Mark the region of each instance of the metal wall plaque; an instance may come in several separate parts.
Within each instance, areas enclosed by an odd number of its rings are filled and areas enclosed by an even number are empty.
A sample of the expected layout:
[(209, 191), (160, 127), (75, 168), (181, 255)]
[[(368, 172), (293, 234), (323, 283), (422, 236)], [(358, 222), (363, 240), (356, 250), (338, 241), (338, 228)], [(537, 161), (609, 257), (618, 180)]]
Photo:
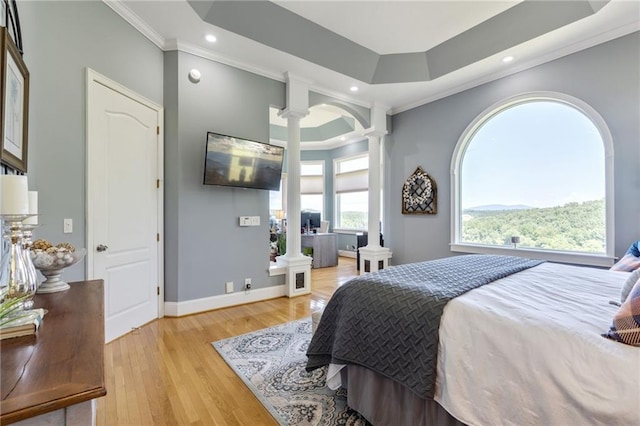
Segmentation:
[(402, 191), (402, 214), (437, 214), (437, 189), (435, 181), (419, 166), (415, 171), (404, 183)]

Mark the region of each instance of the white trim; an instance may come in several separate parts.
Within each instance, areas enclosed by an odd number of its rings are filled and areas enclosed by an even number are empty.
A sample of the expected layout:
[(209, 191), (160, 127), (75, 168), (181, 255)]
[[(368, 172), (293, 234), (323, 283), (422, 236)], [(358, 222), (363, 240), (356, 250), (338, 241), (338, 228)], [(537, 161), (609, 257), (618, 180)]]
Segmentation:
[(610, 267), (615, 263), (616, 258), (608, 256), (584, 253), (577, 253), (521, 248), (516, 248), (487, 246), (468, 244), (451, 244), (450, 247), (453, 252), (473, 253), (507, 255), (545, 260), (554, 262), (593, 266)]
[(351, 235), (359, 235), (364, 233), (367, 232), (367, 229), (359, 229), (341, 228), (337, 228), (339, 229), (334, 228), (333, 233)]
[(284, 275), (286, 274), (286, 265), (284, 265), (276, 261), (275, 263), (271, 262), (268, 272), (269, 272), (269, 276), (273, 276)]
[[(365, 140), (366, 138), (356, 131), (351, 131), (353, 132), (346, 133), (324, 141), (306, 141), (301, 143), (300, 151), (321, 150), (328, 150), (353, 144)], [(287, 147), (287, 142), (272, 137), (269, 142), (273, 145)], [(345, 141), (341, 139), (345, 137)]]
[(286, 292), (286, 285), (279, 285), (257, 289), (253, 289), (247, 292), (243, 291), (197, 299), (180, 302), (165, 302), (165, 316), (177, 317), (243, 304), (257, 302), (285, 296)]
[[(338, 157), (333, 159), (334, 163), (334, 174), (337, 169), (336, 164), (339, 162), (349, 161), (354, 159), (366, 157), (368, 158), (369, 154), (369, 153), (368, 149), (367, 151), (362, 151), (358, 153), (349, 154), (342, 157)], [(353, 170), (349, 172), (341, 172), (344, 173), (349, 173), (355, 171), (363, 170), (367, 170), (369, 169), (368, 164), (366, 168)], [(362, 141), (365, 138), (364, 135)]]
[[(187, 53), (227, 65), (278, 81), (285, 82), (285, 75), (281, 73), (257, 67), (252, 64), (244, 62), (206, 50), (196, 45), (172, 39), (165, 39), (148, 24), (128, 7), (120, 0), (102, 0), (104, 4), (111, 8), (114, 12), (131, 25), (146, 38), (163, 51), (178, 51)], [(371, 103), (362, 100), (347, 96), (343, 93), (325, 88), (310, 85), (309, 90), (319, 94), (334, 98), (334, 99), (367, 108), (372, 107)]]
[[(390, 110), (389, 113), (393, 115), (430, 103), (481, 85), (495, 81), (550, 62), (598, 45), (617, 38), (630, 34), (639, 30), (640, 26), (637, 21), (635, 21), (570, 45), (558, 49), (514, 66), (507, 67), (500, 71), (493, 72), (449, 89), (444, 90), (421, 99)], [(501, 52), (493, 56), (502, 57), (505, 52)], [(489, 61), (492, 57), (484, 59)]]
[[(515, 66), (509, 67), (501, 71), (489, 74), (450, 89), (444, 90), (421, 99), (395, 108), (389, 109), (388, 113), (394, 115), (464, 91), (523, 71), (623, 36), (639, 30), (638, 22), (636, 21), (593, 36), (587, 39), (558, 49), (554, 51)], [(285, 75), (262, 68), (208, 51), (195, 45), (174, 40), (166, 40), (120, 0), (101, 0), (112, 10), (163, 51), (178, 50), (228, 65), (243, 70), (279, 81), (285, 82)], [(344, 102), (348, 102), (366, 108), (372, 108), (372, 103), (346, 96), (344, 93), (310, 85), (309, 90)], [(372, 84), (361, 83), (368, 87)], [(499, 53), (494, 56), (499, 56), (503, 53)]]
[(158, 286), (159, 290), (158, 299), (158, 318), (164, 317), (165, 311), (164, 294), (165, 290), (164, 285), (164, 241), (165, 237), (164, 230), (164, 143), (164, 109), (162, 106), (158, 112), (158, 123), (159, 131), (157, 137), (158, 148), (157, 149), (157, 170), (158, 176), (157, 178), (159, 183), (157, 191), (158, 201), (157, 209), (158, 227), (158, 233), (160, 237), (157, 245), (158, 261)]
[(127, 6), (121, 0), (103, 0), (103, 3), (109, 7), (144, 36), (150, 40), (154, 44), (161, 49), (163, 49), (165, 44), (165, 39)]
[[(595, 255), (604, 259), (613, 259), (615, 247), (615, 220), (614, 208), (615, 204), (614, 189), (614, 151), (612, 136), (602, 116), (592, 107), (582, 100), (563, 93), (546, 91), (538, 91), (520, 94), (495, 103), (480, 113), (467, 127), (461, 135), (452, 154), (450, 173), (451, 173), (451, 233), (450, 238), (452, 251), (459, 251), (483, 253), (494, 247), (466, 244), (461, 244), (460, 239), (461, 207), (460, 192), (460, 179), (459, 172), (464, 154), (470, 142), (479, 128), (496, 115), (514, 105), (521, 104), (529, 101), (544, 100), (563, 103), (582, 112), (595, 125), (599, 132), (604, 146), (605, 164), (605, 210), (606, 220), (605, 255)], [(586, 256), (591, 259), (594, 255), (585, 255), (576, 254), (576, 259), (582, 259)], [(543, 253), (550, 253), (549, 257), (554, 257), (556, 252), (542, 250)], [(466, 247), (466, 250), (454, 250), (454, 247)], [(586, 263), (576, 262), (571, 263), (595, 264), (585, 259)], [(467, 251), (473, 249), (478, 251)]]
[(164, 107), (144, 97), (122, 85), (106, 77), (87, 67), (86, 72), (86, 102), (85, 106), (86, 152), (86, 203), (85, 207), (86, 219), (85, 225), (87, 254), (86, 259), (86, 273), (87, 279), (93, 279), (94, 275), (93, 264), (94, 248), (95, 244), (92, 225), (93, 215), (92, 207), (93, 203), (93, 195), (89, 189), (93, 186), (88, 182), (92, 175), (90, 158), (92, 154), (92, 142), (91, 138), (89, 108), (94, 96), (94, 86), (90, 83), (94, 82), (109, 88), (143, 105), (156, 112), (159, 133), (157, 137), (157, 178), (161, 182), (158, 190), (157, 221), (157, 232), (161, 236), (157, 246), (158, 261), (157, 270), (159, 293), (157, 301), (158, 305), (158, 318), (164, 317), (164, 297), (164, 218), (163, 211), (164, 201), (163, 197), (164, 189), (164, 131), (163, 127)]
[(247, 63), (236, 60), (235, 59), (220, 55), (192, 44), (179, 41), (175, 39), (166, 40), (162, 51), (177, 51), (190, 54), (196, 56), (226, 65), (281, 82), (285, 83), (285, 76), (282, 74), (259, 68)]
[(354, 258), (354, 259), (357, 258), (357, 252), (353, 251), (343, 250), (339, 250), (338, 252), (339, 256), (343, 257)]
[[(162, 49), (164, 51), (179, 51), (234, 67), (258, 75), (282, 82), (286, 82), (286, 75), (262, 68), (257, 67), (252, 64), (240, 61), (236, 59), (221, 55), (205, 49), (193, 44), (174, 39), (166, 40)], [(308, 84), (308, 90), (318, 94), (327, 96), (339, 101), (346, 102), (366, 108), (371, 108), (371, 103), (367, 102), (347, 96), (343, 93), (316, 86), (314, 86), (312, 81), (305, 80)]]

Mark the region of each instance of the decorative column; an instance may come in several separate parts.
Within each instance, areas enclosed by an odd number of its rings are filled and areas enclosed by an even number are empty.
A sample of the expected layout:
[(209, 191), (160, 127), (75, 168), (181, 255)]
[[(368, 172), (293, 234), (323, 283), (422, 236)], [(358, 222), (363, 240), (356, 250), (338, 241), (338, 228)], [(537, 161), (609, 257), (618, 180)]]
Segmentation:
[(368, 138), (369, 150), (369, 160), (368, 179), (369, 187), (368, 210), (368, 245), (360, 248), (360, 273), (364, 273), (366, 264), (369, 263), (369, 272), (373, 272), (388, 267), (388, 260), (393, 256), (389, 248), (381, 247), (379, 242), (380, 228), (380, 216), (381, 202), (380, 198), (381, 188), (381, 180), (380, 176), (381, 168), (380, 140), (387, 133), (386, 126), (386, 108), (378, 104), (374, 104), (371, 110), (371, 127), (362, 133)]
[(288, 137), (287, 142), (287, 203), (286, 207), (287, 225), (286, 255), (278, 257), (278, 262), (284, 265), (286, 269), (286, 296), (291, 297), (311, 293), (311, 282), (310, 278), (311, 258), (301, 254), (301, 233), (300, 212), (301, 208), (300, 193), (300, 119), (308, 115), (308, 83), (294, 77), (290, 73), (286, 73), (287, 93), (287, 107), (278, 114), (287, 120)]
[(287, 108), (279, 113), (280, 116), (287, 119), (287, 129), (288, 133), (287, 144), (287, 186), (286, 205), (287, 229), (286, 252), (285, 257), (289, 258), (301, 256), (301, 219), (300, 215), (301, 209), (300, 184), (301, 169), (300, 162), (300, 119), (307, 114), (299, 111), (293, 111)]

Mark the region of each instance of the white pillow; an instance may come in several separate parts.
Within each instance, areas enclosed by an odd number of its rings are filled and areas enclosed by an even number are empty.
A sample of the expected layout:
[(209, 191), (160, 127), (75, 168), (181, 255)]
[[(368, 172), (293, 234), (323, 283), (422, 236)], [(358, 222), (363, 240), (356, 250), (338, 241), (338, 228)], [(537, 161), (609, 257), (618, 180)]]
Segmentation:
[(621, 303), (625, 302), (631, 290), (637, 281), (640, 280), (640, 269), (637, 269), (630, 274), (622, 288), (621, 293)]

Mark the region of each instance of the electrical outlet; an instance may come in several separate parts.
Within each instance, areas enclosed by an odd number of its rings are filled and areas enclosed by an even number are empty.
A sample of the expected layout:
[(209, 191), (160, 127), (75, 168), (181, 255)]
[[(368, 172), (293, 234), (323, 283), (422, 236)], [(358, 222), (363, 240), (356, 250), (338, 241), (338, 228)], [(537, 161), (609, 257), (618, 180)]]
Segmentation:
[(230, 282), (226, 282), (226, 293), (232, 293), (234, 290), (234, 284), (231, 280)]
[(245, 290), (250, 290), (251, 288), (251, 278), (246, 278), (245, 281)]

